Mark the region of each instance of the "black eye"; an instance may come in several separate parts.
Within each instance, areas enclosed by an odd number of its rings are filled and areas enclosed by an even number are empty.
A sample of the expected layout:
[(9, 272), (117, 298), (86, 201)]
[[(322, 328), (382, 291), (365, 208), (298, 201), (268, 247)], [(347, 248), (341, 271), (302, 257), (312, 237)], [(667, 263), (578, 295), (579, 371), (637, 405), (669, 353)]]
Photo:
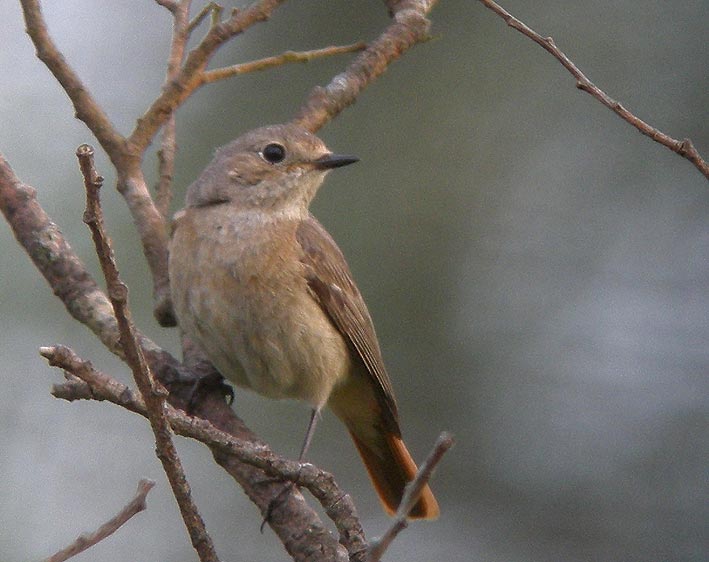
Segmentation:
[(285, 148), (281, 144), (275, 143), (271, 143), (264, 147), (261, 153), (263, 158), (268, 162), (274, 164), (278, 163), (284, 160), (286, 153)]

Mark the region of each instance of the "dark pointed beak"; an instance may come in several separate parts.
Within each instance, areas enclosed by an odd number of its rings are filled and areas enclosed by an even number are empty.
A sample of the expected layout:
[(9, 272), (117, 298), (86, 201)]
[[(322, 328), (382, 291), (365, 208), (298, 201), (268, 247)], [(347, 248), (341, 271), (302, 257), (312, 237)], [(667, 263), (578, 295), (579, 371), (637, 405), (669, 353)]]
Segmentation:
[(345, 166), (359, 161), (358, 157), (351, 155), (345, 155), (330, 153), (328, 153), (314, 161), (314, 165), (316, 169), (325, 170)]

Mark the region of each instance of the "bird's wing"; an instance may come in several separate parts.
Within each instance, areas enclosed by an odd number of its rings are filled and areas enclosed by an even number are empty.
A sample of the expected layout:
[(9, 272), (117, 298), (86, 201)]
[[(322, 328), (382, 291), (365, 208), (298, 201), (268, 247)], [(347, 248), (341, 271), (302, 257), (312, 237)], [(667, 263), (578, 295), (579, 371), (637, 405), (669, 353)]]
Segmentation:
[(373, 324), (365, 303), (353, 280), (348, 266), (341, 251), (322, 225), (311, 215), (298, 226), (296, 237), (303, 251), (301, 258), (306, 270), (306, 278), (311, 294), (341, 333), (364, 366), (375, 389), (375, 393), (384, 413), (388, 429), (400, 435), (397, 409), (392, 386), (386, 371)]

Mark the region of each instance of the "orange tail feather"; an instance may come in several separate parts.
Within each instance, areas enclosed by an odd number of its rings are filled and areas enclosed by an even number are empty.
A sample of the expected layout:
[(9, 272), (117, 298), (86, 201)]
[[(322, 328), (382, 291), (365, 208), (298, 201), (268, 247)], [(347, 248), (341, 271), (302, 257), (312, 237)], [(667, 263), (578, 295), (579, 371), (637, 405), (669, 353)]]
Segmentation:
[[(375, 451), (357, 437), (354, 433), (350, 432), (384, 508), (389, 515), (394, 515), (401, 501), (406, 484), (413, 479), (417, 471), (417, 467), (401, 438), (391, 433), (386, 433), (380, 447)], [(426, 484), (418, 501), (409, 515), (409, 519), (434, 519), (438, 517), (440, 512), (438, 504), (429, 486)]]

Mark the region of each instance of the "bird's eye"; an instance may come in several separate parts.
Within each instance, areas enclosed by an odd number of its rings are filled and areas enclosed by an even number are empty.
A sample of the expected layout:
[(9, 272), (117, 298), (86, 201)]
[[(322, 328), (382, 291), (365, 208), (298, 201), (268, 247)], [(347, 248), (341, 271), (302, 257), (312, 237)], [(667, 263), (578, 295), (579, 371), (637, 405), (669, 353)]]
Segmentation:
[(285, 148), (280, 144), (276, 143), (272, 143), (265, 146), (261, 153), (262, 157), (268, 162), (272, 164), (276, 164), (284, 160), (286, 153)]

